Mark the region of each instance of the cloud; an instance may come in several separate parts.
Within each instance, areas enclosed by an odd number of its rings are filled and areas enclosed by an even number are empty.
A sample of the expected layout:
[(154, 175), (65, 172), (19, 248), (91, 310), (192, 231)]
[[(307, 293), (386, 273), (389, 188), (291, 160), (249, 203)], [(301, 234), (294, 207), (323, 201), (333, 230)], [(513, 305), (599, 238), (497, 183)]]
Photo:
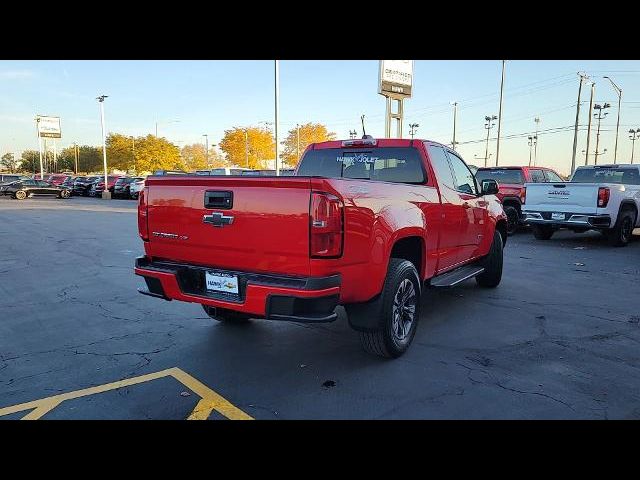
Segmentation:
[(34, 72), (30, 70), (8, 70), (4, 71), (0, 71), (0, 80), (11, 80), (31, 78), (35, 76)]

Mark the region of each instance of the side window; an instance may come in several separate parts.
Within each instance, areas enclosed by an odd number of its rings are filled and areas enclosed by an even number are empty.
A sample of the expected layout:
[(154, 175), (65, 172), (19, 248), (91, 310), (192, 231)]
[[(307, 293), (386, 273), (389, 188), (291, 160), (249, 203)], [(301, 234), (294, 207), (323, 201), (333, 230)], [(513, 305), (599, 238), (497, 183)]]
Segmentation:
[(545, 174), (548, 182), (565, 182), (554, 172), (546, 169)]
[(470, 170), (461, 158), (451, 152), (447, 152), (450, 160), (455, 177), (456, 183), (456, 190), (462, 193), (473, 195), (477, 195), (478, 192), (474, 175), (472, 174)]
[(531, 169), (533, 170), (529, 170), (531, 178), (531, 182), (536, 183), (544, 183), (546, 182), (544, 174), (542, 170), (536, 169)]
[(438, 184), (446, 186), (451, 189), (456, 189), (455, 183), (449, 162), (444, 150), (442, 147), (431, 145), (426, 145), (431, 164), (436, 174)]
[(51, 187), (51, 184), (49, 182), (43, 181), (39, 181), (37, 182), (39, 187)]

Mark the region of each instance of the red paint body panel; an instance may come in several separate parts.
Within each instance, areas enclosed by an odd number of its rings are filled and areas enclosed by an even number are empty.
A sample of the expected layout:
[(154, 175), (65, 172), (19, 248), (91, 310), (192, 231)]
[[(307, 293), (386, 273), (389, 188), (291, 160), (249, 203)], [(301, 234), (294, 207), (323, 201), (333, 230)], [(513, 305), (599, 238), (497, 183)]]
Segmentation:
[[(341, 304), (369, 301), (381, 292), (391, 252), (396, 241), (408, 237), (417, 237), (422, 245), (420, 276), (426, 279), (487, 254), (492, 240), (497, 221), (505, 219), (500, 202), (494, 197), (478, 197), (440, 189), (422, 140), (380, 139), (376, 147), (416, 147), (422, 157), (428, 180), (420, 185), (342, 178), (296, 177), (237, 177), (149, 176), (146, 181), (146, 193), (139, 207), (142, 211), (139, 218), (147, 222), (149, 239), (144, 245), (146, 257), (229, 270), (306, 277), (323, 277), (338, 274), (342, 277), (340, 287), (322, 290), (299, 290), (268, 286), (249, 285), (244, 304), (184, 294), (172, 274), (137, 268), (135, 273), (159, 278), (167, 296), (176, 299), (263, 315), (268, 293), (312, 297), (339, 293)], [(325, 192), (337, 196), (343, 203), (343, 249), (340, 258), (309, 258), (311, 191)], [(233, 207), (229, 209), (206, 209), (204, 205), (205, 191), (233, 191)], [(203, 221), (203, 216), (214, 213), (233, 216), (233, 224), (217, 228)], [(341, 148), (340, 140), (312, 145), (308, 149)]]
[[(524, 181), (523, 184), (502, 183), (498, 183), (499, 190), (497, 196), (501, 203), (507, 198), (517, 198), (521, 200), (525, 192), (524, 183), (532, 182), (531, 171), (536, 170), (550, 171), (562, 178), (555, 170), (545, 167), (530, 167), (526, 166), (510, 167), (504, 167), (500, 166), (499, 169), (519, 169), (522, 173)], [(482, 168), (478, 170), (485, 170)]]

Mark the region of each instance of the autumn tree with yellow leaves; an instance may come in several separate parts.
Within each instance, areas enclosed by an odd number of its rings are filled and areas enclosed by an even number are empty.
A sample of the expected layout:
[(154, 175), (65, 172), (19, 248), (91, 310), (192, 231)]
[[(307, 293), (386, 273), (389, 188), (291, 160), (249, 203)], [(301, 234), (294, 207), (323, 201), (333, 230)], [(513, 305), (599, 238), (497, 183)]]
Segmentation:
[(271, 132), (267, 128), (253, 127), (241, 128), (235, 127), (233, 129), (225, 130), (223, 138), (218, 145), (225, 154), (225, 159), (228, 164), (242, 167), (246, 167), (254, 169), (265, 169), (266, 161), (275, 159), (275, 141)]
[(210, 148), (209, 150), (208, 163), (207, 163), (206, 148), (204, 144), (196, 143), (197, 144), (186, 145), (182, 148), (181, 153), (182, 159), (187, 171), (206, 170), (225, 166), (226, 163), (220, 154), (216, 151)]
[(295, 168), (299, 160), (298, 153), (298, 149), (301, 156), (307, 146), (312, 143), (322, 142), (335, 139), (335, 133), (328, 131), (325, 125), (310, 122), (289, 130), (287, 137), (280, 143), (285, 147), (281, 153), (281, 157), (284, 163)]

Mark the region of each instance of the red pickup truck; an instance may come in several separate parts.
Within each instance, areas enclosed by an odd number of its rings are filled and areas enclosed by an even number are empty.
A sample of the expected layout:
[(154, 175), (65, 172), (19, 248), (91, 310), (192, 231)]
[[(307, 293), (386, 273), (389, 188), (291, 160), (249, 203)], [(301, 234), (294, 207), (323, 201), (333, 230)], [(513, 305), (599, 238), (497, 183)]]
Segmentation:
[(478, 168), (475, 174), (478, 181), (481, 182), (488, 179), (494, 179), (498, 184), (499, 190), (497, 196), (502, 203), (508, 220), (508, 234), (511, 235), (515, 233), (519, 226), (523, 224), (522, 205), (525, 204), (526, 196), (526, 192), (525, 183), (533, 183), (564, 182), (560, 175), (552, 169), (544, 167), (510, 166), (504, 167), (486, 167)]
[(496, 196), (498, 185), (491, 179), (478, 186), (476, 179), (459, 155), (443, 145), (431, 141), (395, 139), (365, 138), (312, 144), (305, 150), (293, 177), (217, 176), (149, 176), (139, 198), (138, 224), (146, 255), (136, 259), (135, 273), (145, 278), (147, 288), (139, 292), (155, 297), (200, 303), (211, 318), (229, 322), (246, 322), (250, 317), (299, 322), (329, 322), (337, 319), (336, 307), (344, 304), (350, 325), (358, 332), (366, 351), (386, 357), (398, 357), (407, 350), (414, 336), (420, 314), (420, 298), (424, 287), (450, 287), (472, 277), (483, 287), (497, 287), (502, 277), (503, 246), (507, 238), (507, 219)]

